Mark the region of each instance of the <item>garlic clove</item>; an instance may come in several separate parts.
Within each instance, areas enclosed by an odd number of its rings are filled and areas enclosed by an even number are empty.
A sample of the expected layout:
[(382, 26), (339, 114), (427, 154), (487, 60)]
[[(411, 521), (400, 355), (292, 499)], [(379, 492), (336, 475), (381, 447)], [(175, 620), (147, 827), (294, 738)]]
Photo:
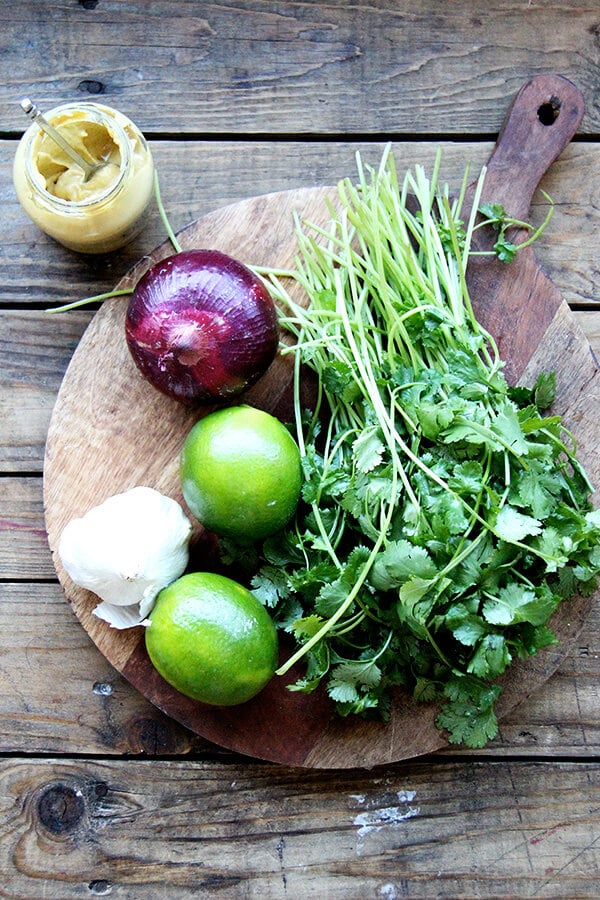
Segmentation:
[(93, 614), (107, 623), (112, 627), (116, 629), (125, 629), (137, 626), (142, 624), (146, 617), (140, 614), (140, 605), (136, 604), (128, 606), (116, 606), (103, 601), (95, 607)]
[[(147, 593), (139, 604), (139, 609), (141, 618), (144, 619), (148, 616), (152, 609), (154, 605), (155, 600), (158, 594), (153, 591)], [(175, 580), (180, 576), (176, 576)]]
[[(118, 621), (128, 621), (141, 616), (142, 620), (150, 610), (159, 591), (184, 573), (189, 557), (189, 542), (192, 532), (191, 524), (178, 503), (149, 487), (139, 486), (111, 497), (79, 518), (71, 520), (63, 530), (59, 541), (58, 554), (67, 573), (74, 583), (97, 594), (113, 611), (115, 607), (133, 608)], [(105, 618), (106, 609), (101, 605), (100, 618)], [(110, 617), (116, 621), (115, 615), (111, 612)], [(123, 624), (114, 627), (131, 627)]]

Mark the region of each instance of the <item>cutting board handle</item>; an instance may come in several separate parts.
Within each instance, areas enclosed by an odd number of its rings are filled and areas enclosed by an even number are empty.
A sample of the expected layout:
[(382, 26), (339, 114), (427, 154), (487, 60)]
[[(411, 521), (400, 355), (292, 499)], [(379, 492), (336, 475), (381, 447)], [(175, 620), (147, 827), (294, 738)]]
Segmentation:
[(572, 139), (582, 120), (585, 109), (583, 95), (573, 83), (561, 75), (549, 74), (534, 77), (519, 90), (510, 108), (489, 161), (483, 193), (484, 200), (502, 203), (508, 213), (517, 219), (527, 219), (534, 192), (546, 171)]

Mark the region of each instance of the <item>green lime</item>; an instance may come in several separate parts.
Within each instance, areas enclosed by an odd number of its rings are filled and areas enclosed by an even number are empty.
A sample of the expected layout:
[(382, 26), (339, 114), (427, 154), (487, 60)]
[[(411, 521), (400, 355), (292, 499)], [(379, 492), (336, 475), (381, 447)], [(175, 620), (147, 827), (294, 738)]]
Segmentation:
[(252, 543), (278, 531), (286, 525), (295, 512), (301, 488), (301, 466), (299, 449), (291, 434), (277, 418), (264, 411), (245, 405), (217, 410), (200, 419), (190, 430), (182, 449), (180, 470), (183, 495), (191, 513), (210, 531), (241, 543)]
[(233, 580), (214, 573), (185, 574), (159, 593), (145, 632), (146, 649), (154, 666), (166, 681), (183, 694), (199, 701), (216, 706), (230, 706), (243, 703), (258, 694), (272, 677), (278, 663), (278, 641), (275, 626), (267, 611), (247, 589)]

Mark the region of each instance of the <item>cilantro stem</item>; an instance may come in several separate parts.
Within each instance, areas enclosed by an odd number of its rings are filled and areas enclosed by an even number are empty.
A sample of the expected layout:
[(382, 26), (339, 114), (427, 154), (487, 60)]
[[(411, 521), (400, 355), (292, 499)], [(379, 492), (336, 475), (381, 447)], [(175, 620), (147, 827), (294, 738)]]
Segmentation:
[[(351, 606), (363, 587), (375, 560), (386, 538), (388, 528), (395, 510), (397, 491), (397, 472), (394, 471), (390, 501), (381, 530), (361, 571), (346, 598), (333, 614), (315, 634), (305, 643), (280, 667), (276, 670), (276, 674), (283, 675), (291, 668), (328, 634)], [(313, 503), (313, 513), (316, 507)]]
[(519, 250), (521, 250), (535, 242), (546, 228), (553, 216), (554, 210), (554, 205), (552, 200), (546, 192), (542, 191), (543, 196), (550, 204), (549, 209), (543, 221), (539, 227), (533, 231), (528, 239), (518, 245)]
[(343, 627), (334, 629), (331, 630), (337, 638), (341, 637), (355, 629), (357, 625), (361, 623), (366, 618), (366, 614), (365, 610), (361, 608), (355, 615), (348, 620), (342, 623)]
[(341, 618), (352, 604), (362, 588), (374, 561), (385, 539), (385, 533), (382, 531), (374, 545), (360, 575), (344, 601), (319, 630), (276, 670), (276, 674), (283, 675), (288, 671), (318, 643), (322, 640)]
[(181, 252), (182, 248), (171, 226), (165, 211), (162, 200), (157, 170), (155, 168), (154, 175), (154, 186), (155, 198), (160, 218), (166, 231), (168, 237), (176, 253)]
[(85, 305), (94, 302), (100, 302), (113, 297), (129, 295), (133, 292), (133, 288), (127, 288), (125, 289), (115, 290), (103, 293), (86, 298), (81, 299), (60, 306), (47, 309), (46, 312), (50, 314), (55, 313), (62, 313)]
[(468, 426), (474, 432), (480, 435), (504, 448), (506, 452), (512, 454), (520, 463), (524, 469), (528, 469), (527, 462), (522, 455), (517, 452), (510, 442), (504, 439), (500, 433), (477, 422), (458, 416), (455, 423)]

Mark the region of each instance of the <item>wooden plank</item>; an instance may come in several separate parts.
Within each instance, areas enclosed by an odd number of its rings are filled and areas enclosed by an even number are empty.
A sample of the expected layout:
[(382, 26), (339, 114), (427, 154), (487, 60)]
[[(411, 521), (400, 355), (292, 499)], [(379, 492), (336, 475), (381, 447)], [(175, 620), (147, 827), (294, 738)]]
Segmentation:
[[(600, 299), (600, 280), (598, 276), (598, 255), (595, 247), (599, 224), (597, 209), (593, 198), (598, 172), (592, 145), (576, 142), (571, 144), (553, 165), (540, 186), (554, 201), (554, 214), (546, 231), (535, 244), (535, 254), (547, 274), (572, 306), (597, 303)], [(531, 211), (531, 220), (537, 224), (542, 222), (548, 208), (543, 196), (538, 191)]]
[(216, 0), (207, 5), (190, 0), (128, 3), (121, 1), (40, 4), (34, 0), (2, 4), (0, 95), (7, 129), (22, 130), (24, 118), (16, 101), (26, 94), (47, 108), (67, 100), (98, 100), (124, 108), (147, 133), (275, 133), (410, 132), (423, 134), (497, 131), (512, 96), (526, 79), (538, 73), (560, 72), (585, 89), (588, 110), (583, 130), (597, 132), (600, 119), (595, 98), (599, 16), (595, 4), (567, 4), (551, 0), (516, 4), (510, 0), (473, 0), (468, 4), (440, 4), (438, 0), (359, 0), (350, 4), (293, 0), (278, 3)]
[(596, 311), (583, 311), (576, 314), (576, 318), (579, 325), (585, 333), (595, 354), (600, 358), (600, 317)]
[[(4, 362), (0, 372), (0, 472), (41, 472), (47, 427), (59, 384), (79, 337), (90, 317), (88, 312), (74, 311), (51, 319), (42, 311), (0, 311), (0, 349)], [(24, 570), (29, 578), (47, 577), (54, 574), (45, 551), (41, 550), (39, 533), (44, 529), (41, 487), (37, 480), (17, 480), (11, 485), (8, 478), (0, 496), (0, 577), (20, 579)], [(586, 334), (596, 355), (600, 358), (600, 312), (583, 311), (575, 314), (576, 320)]]
[(74, 617), (60, 587), (55, 584), (0, 584), (0, 745), (2, 752), (39, 753), (174, 755), (197, 751), (211, 746), (164, 715), (141, 696), (119, 675), (98, 651)]
[[(355, 153), (358, 149), (365, 160), (377, 165), (384, 145), (380, 142), (240, 141), (166, 141), (151, 143), (161, 181), (164, 204), (175, 231), (209, 211), (244, 198), (269, 192), (336, 182), (343, 177), (356, 175)], [(41, 233), (20, 209), (10, 180), (15, 143), (0, 140), (0, 200), (3, 205), (0, 238), (3, 249), (3, 278), (0, 287), (0, 305), (54, 305), (109, 290), (140, 258), (165, 240), (165, 231), (156, 211), (144, 232), (128, 248), (107, 256), (85, 257), (66, 250)], [(597, 164), (597, 148), (594, 143), (578, 142), (570, 144), (542, 181), (541, 186), (555, 201), (554, 217), (534, 249), (542, 267), (571, 304), (600, 302), (596, 238), (600, 227), (600, 214), (592, 199), (600, 190), (600, 174)], [(442, 178), (454, 186), (460, 185), (466, 165), (470, 165), (474, 176), (489, 158), (494, 143), (488, 141), (464, 143), (418, 141), (393, 143), (400, 172), (420, 163), (430, 172), (438, 146), (443, 150)], [(530, 219), (540, 225), (549, 207), (539, 191), (535, 194)]]
[[(205, 751), (214, 756), (218, 750), (162, 714), (122, 678), (94, 646), (70, 608), (58, 584), (0, 583), (0, 753), (77, 753), (109, 755), (127, 753), (157, 756)], [(540, 756), (594, 758), (600, 754), (600, 609), (596, 605), (591, 613), (578, 640), (553, 677), (529, 698), (514, 709), (501, 722), (499, 736), (478, 756)], [(447, 752), (452, 756), (459, 754), (455, 748)]]
[(29, 579), (36, 580), (54, 577), (54, 571), (46, 534), (41, 487), (41, 479), (37, 477), (9, 477), (0, 479), (0, 579)]
[(40, 471), (51, 413), (65, 370), (85, 328), (91, 319), (91, 311), (73, 311), (69, 314), (51, 318), (47, 313), (34, 311), (0, 310), (0, 356), (2, 363), (0, 374), (0, 472), (17, 472)]
[[(59, 385), (80, 336), (89, 320), (89, 313), (73, 313), (52, 319), (51, 325), (44, 313), (35, 311), (24, 312), (0, 311), (0, 349), (5, 363), (0, 371), (0, 403), (2, 411), (0, 418), (0, 473), (41, 472), (47, 430)], [(586, 334), (596, 355), (600, 355), (600, 312), (578, 312), (575, 318)]]
[(57, 900), (107, 894), (129, 898), (209, 896), (271, 900), (284, 897), (347, 900), (362, 898), (434, 897), (473, 898), (505, 897), (590, 898), (598, 897), (600, 774), (599, 764), (435, 763), (404, 764), (367, 773), (355, 772), (320, 774), (274, 767), (185, 762), (10, 760), (0, 763), (0, 875), (4, 893), (11, 897)]

